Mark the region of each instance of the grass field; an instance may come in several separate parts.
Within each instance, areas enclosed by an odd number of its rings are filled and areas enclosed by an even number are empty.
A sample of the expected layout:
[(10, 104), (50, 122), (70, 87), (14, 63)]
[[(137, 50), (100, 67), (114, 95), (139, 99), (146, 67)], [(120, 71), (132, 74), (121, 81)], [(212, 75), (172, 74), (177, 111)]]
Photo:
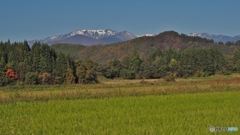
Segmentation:
[[(235, 76), (215, 76), (215, 78), (200, 78), (178, 79), (176, 83), (165, 83), (160, 80), (150, 80), (145, 84), (139, 84), (140, 80), (106, 80), (100, 84), (94, 85), (51, 86), (41, 86), (3, 87), (0, 91), (0, 134), (58, 134), (110, 134), (108, 135), (117, 134), (176, 134), (210, 134), (209, 126), (222, 127), (240, 127), (240, 107), (240, 79)], [(214, 132), (218, 134), (239, 134), (239, 131), (233, 132), (221, 131), (223, 132)]]

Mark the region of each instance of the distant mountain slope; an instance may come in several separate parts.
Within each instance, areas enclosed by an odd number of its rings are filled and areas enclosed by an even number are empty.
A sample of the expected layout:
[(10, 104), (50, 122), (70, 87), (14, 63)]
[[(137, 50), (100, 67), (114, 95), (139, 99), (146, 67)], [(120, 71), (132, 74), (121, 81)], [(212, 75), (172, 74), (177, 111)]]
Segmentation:
[(191, 33), (186, 35), (191, 36), (196, 36), (209, 39), (213, 39), (215, 43), (216, 42), (221, 42), (225, 43), (229, 41), (231, 42), (235, 42), (239, 40), (240, 40), (240, 35), (232, 37), (231, 36), (219, 35), (215, 35), (207, 33)]
[(78, 44), (86, 45), (87, 46), (101, 44), (108, 44), (130, 40), (136, 38), (136, 36), (135, 36), (129, 32), (125, 31), (121, 32), (117, 32), (113, 30), (108, 29), (106, 30), (80, 30), (69, 33), (64, 35), (60, 35), (49, 37), (39, 40), (35, 40), (29, 41), (29, 43), (31, 46), (34, 42), (39, 41), (42, 43), (45, 43), (50, 45), (58, 43)]
[(86, 47), (78, 52), (77, 55), (79, 59), (82, 59), (89, 58), (97, 62), (104, 62), (108, 60), (113, 60), (120, 59), (126, 56), (130, 55), (135, 51), (137, 51), (140, 55), (141, 56), (148, 56), (150, 53), (159, 48), (163, 50), (170, 48), (175, 48), (177, 49), (186, 48), (190, 46), (205, 46), (209, 44), (213, 44), (213, 41), (205, 39), (198, 37), (191, 37), (184, 35), (180, 35), (177, 33), (173, 31), (167, 31), (169, 32), (165, 32), (158, 34), (160, 35), (145, 37), (147, 36), (137, 38), (127, 41), (119, 43), (116, 43), (108, 45), (97, 45)]
[[(132, 55), (134, 51), (138, 52), (141, 57), (145, 57), (157, 49), (165, 50), (170, 48), (177, 49), (184, 49), (190, 47), (213, 47), (217, 48), (225, 54), (233, 54), (235, 50), (239, 49), (240, 46), (233, 46), (219, 45), (215, 44), (213, 40), (210, 40), (196, 36), (189, 36), (182, 34), (181, 35), (176, 32), (172, 31), (167, 31), (154, 36), (145, 36), (133, 39), (128, 41), (106, 45), (102, 45), (84, 46), (80, 45), (79, 47), (76, 45), (63, 44), (53, 45), (52, 47), (58, 51), (62, 50), (65, 52), (63, 53), (68, 53), (76, 59), (85, 60), (83, 59), (89, 58), (94, 61), (99, 63), (103, 63), (109, 60), (116, 60), (121, 59), (126, 56)], [(58, 49), (61, 48), (63, 49)]]
[(58, 43), (60, 44), (55, 44), (50, 47), (52, 48), (57, 52), (61, 52), (67, 54), (68, 54), (74, 59), (79, 59), (78, 52), (84, 49), (85, 48), (87, 47), (79, 44), (70, 44)]
[[(109, 44), (127, 41), (130, 40), (141, 37), (153, 37), (159, 34), (149, 34), (137, 35), (133, 35), (132, 33), (125, 31), (119, 32), (109, 29), (103, 30), (105, 29), (101, 29), (99, 30), (79, 30), (71, 32), (67, 34), (53, 36), (42, 39), (40, 39), (28, 41), (30, 45), (31, 46), (34, 42), (39, 41), (42, 43), (45, 43), (50, 45), (59, 43), (76, 44), (81, 44), (87, 46), (102, 44), (105, 45), (105, 44)], [(219, 35), (215, 35), (207, 33), (189, 33), (188, 36), (196, 37), (200, 37), (214, 40), (214, 42), (221, 42), (225, 43), (229, 41), (234, 42), (240, 40), (240, 35), (232, 37), (231, 36)]]

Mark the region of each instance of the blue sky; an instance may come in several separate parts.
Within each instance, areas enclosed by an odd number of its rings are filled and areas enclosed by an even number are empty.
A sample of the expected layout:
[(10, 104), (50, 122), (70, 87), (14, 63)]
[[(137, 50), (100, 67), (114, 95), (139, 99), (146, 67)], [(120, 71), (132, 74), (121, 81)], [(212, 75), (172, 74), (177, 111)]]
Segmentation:
[(173, 30), (182, 33), (189, 33), (193, 32), (197, 33), (206, 32), (214, 34), (220, 34), (232, 36), (240, 35), (240, 0), (1, 0), (0, 5), (0, 41), (6, 41), (9, 39), (12, 41), (19, 41), (45, 38), (46, 37), (55, 35), (64, 34), (77, 30), (84, 29), (112, 29), (118, 31), (129, 31), (136, 35), (151, 33), (158, 33), (169, 30)]

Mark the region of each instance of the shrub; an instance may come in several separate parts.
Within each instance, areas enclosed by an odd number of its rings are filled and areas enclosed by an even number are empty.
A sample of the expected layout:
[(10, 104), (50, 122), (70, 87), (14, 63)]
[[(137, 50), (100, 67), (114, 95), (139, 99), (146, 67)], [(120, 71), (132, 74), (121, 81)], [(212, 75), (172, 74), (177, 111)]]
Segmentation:
[(149, 82), (144, 79), (146, 78), (141, 78), (143, 79), (139, 82), (142, 84), (147, 84)]
[(218, 71), (217, 74), (224, 75), (230, 75), (231, 73), (231, 71), (229, 70), (226, 69), (228, 68), (222, 67), (221, 70)]
[(167, 82), (176, 82), (175, 78), (172, 74), (168, 74), (170, 75), (167, 75), (164, 77), (163, 78), (164, 81)]
[(53, 83), (54, 85), (59, 84), (63, 84), (64, 81), (62, 77), (58, 77), (58, 76), (54, 78)]
[(38, 76), (37, 80), (39, 84), (52, 84), (52, 78), (50, 74), (46, 72), (43, 73), (38, 75)]

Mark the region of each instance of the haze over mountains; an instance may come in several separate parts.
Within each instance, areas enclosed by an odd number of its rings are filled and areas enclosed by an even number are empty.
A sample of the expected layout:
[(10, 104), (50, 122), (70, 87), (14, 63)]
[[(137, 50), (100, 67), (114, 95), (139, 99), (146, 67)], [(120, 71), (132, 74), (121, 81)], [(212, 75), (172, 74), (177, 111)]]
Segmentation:
[[(62, 35), (59, 35), (53, 36), (38, 40), (32, 40), (28, 42), (31, 46), (34, 42), (39, 41), (42, 43), (45, 43), (50, 45), (58, 43), (77, 44), (81, 44), (87, 46), (102, 44), (109, 44), (121, 42), (126, 41), (140, 37), (146, 36), (149, 37), (158, 35), (156, 34), (148, 34), (138, 35), (134, 35), (130, 32), (126, 31), (119, 32), (109, 29), (103, 30), (105, 29), (102, 29), (98, 30), (79, 30)], [(240, 35), (232, 37), (231, 36), (219, 35), (215, 35), (207, 33), (190, 33), (185, 35), (196, 37), (200, 37), (214, 40), (214, 42), (221, 42), (225, 43), (229, 41), (231, 42), (235, 42), (239, 40), (240, 40)]]

